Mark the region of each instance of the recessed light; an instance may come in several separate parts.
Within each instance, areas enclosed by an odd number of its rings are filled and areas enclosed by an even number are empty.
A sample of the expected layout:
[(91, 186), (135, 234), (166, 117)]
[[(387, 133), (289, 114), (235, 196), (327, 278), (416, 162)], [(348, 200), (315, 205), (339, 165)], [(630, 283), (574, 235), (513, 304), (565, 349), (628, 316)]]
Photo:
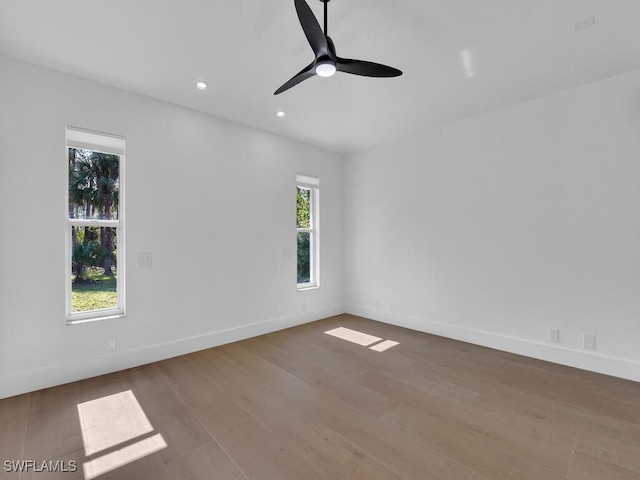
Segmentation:
[(285, 112), (283, 111), (278, 111), (276, 114), (277, 117), (280, 118), (284, 117), (285, 116)]
[(196, 88), (200, 90), (204, 90), (208, 87), (207, 86), (206, 82), (202, 81), (198, 81), (196, 84)]

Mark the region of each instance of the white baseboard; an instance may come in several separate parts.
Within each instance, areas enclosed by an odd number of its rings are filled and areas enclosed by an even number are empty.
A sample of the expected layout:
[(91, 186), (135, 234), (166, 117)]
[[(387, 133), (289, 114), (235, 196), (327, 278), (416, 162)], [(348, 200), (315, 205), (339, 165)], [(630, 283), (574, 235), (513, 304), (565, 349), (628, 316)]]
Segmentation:
[(255, 322), (249, 324), (160, 344), (152, 345), (128, 351), (118, 351), (84, 360), (48, 366), (32, 370), (19, 372), (3, 376), (0, 380), (0, 399), (37, 390), (114, 372), (233, 342), (280, 330), (344, 313), (343, 304), (289, 316)]
[(48, 366), (32, 370), (14, 373), (0, 378), (0, 399), (16, 395), (109, 373), (245, 339), (345, 313), (351, 314), (402, 327), (560, 364), (640, 382), (640, 362), (557, 346), (439, 322), (423, 318), (407, 316), (381, 310), (352, 305), (337, 305), (320, 310), (256, 322), (228, 329), (141, 348), (129, 351), (115, 352), (85, 360)]
[(429, 319), (402, 315), (377, 309), (348, 304), (344, 307), (347, 313), (406, 328), (508, 352), (568, 366), (640, 382), (640, 362), (627, 359), (602, 355), (595, 352), (572, 349), (556, 345), (545, 344), (525, 339), (501, 335), (491, 332), (438, 322)]

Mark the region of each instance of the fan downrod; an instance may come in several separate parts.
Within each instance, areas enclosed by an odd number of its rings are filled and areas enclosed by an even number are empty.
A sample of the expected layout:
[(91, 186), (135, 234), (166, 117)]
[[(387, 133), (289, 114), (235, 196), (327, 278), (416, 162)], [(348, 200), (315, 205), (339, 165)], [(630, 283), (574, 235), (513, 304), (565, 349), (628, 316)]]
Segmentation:
[(327, 30), (327, 14), (328, 10), (327, 5), (330, 0), (320, 0), (324, 5), (324, 35), (326, 36), (328, 35)]

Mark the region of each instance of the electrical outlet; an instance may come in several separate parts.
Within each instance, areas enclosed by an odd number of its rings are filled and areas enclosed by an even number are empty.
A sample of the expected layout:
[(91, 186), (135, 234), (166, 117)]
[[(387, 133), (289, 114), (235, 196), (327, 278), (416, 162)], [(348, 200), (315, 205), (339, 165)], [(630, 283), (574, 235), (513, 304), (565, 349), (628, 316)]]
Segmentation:
[(552, 342), (557, 343), (559, 340), (559, 330), (556, 328), (549, 328), (549, 341)]
[(583, 345), (584, 349), (593, 350), (597, 349), (596, 348), (596, 336), (593, 334), (587, 334), (585, 333), (583, 337)]
[(107, 343), (107, 350), (109, 351), (113, 351), (117, 350), (117, 341), (116, 337), (109, 337)]
[(381, 300), (379, 299), (377, 299), (376, 304), (376, 308), (381, 308)]

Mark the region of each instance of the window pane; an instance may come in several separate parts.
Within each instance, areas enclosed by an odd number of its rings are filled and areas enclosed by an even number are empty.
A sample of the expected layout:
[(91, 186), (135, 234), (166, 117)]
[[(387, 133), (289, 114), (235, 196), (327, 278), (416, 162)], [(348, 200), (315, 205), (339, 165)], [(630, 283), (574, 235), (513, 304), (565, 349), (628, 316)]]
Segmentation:
[(117, 307), (117, 229), (110, 227), (76, 227), (71, 227), (71, 244), (72, 248), (71, 265), (72, 298), (71, 300), (73, 313)]
[(309, 283), (311, 278), (311, 233), (307, 232), (299, 232), (297, 235), (297, 284), (305, 283)]
[(118, 219), (119, 179), (119, 164), (120, 156), (75, 148), (68, 148), (69, 168), (69, 218), (82, 219), (103, 219), (114, 220)]
[(297, 187), (297, 228), (311, 228), (311, 190), (306, 188)]

